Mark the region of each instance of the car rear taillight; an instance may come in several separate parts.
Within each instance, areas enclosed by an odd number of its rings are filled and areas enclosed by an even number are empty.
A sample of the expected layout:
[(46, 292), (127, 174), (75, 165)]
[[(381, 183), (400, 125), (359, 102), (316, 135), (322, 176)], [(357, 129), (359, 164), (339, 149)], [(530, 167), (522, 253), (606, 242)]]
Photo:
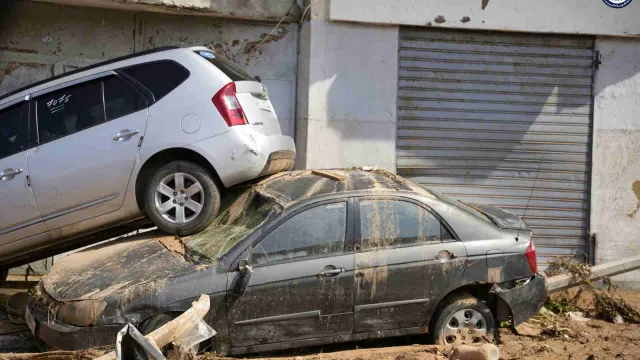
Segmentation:
[(534, 274), (538, 272), (536, 253), (535, 246), (533, 240), (533, 236), (531, 236), (530, 244), (529, 245), (527, 249), (525, 254), (529, 264), (531, 270)]
[(242, 108), (236, 97), (236, 88), (235, 83), (231, 82), (217, 92), (211, 100), (221, 115), (224, 119), (228, 126), (243, 125), (248, 123)]

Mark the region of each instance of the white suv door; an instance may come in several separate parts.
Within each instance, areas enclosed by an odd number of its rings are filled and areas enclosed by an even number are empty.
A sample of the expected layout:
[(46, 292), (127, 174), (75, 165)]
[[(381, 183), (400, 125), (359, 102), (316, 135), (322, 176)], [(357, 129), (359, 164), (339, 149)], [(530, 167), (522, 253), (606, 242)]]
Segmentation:
[(30, 150), (28, 159), (36, 201), (47, 226), (51, 230), (117, 210), (122, 206), (126, 190), (139, 148), (139, 142), (145, 131), (147, 118), (147, 103), (143, 95), (135, 88), (112, 72), (107, 76), (43, 94), (36, 94), (34, 99), (37, 112), (38, 146)]
[(27, 103), (23, 102), (0, 110), (0, 192), (1, 196), (0, 217), (0, 253), (4, 252), (1, 247), (18, 240), (43, 233), (47, 230), (38, 211), (28, 179), (27, 152), (28, 141), (27, 136)]

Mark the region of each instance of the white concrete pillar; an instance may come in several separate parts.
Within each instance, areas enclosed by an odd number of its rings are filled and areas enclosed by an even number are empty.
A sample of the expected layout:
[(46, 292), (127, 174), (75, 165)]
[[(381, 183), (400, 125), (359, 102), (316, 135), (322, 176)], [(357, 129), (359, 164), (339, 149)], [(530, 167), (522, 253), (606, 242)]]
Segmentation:
[[(595, 103), (594, 110), (592, 182), (591, 199), (591, 231), (597, 234), (596, 263), (602, 263), (640, 254), (640, 53), (640, 39), (600, 37), (596, 42), (596, 49), (600, 51), (602, 56), (602, 63), (596, 72), (594, 90)], [(616, 280), (625, 282), (624, 286), (640, 288), (640, 273), (634, 272), (615, 277)]]
[(398, 27), (339, 23), (328, 21), (325, 1), (312, 1), (311, 19), (304, 23), (300, 36), (298, 74), (298, 92), (296, 140), (299, 155), (298, 168), (325, 168), (376, 165), (380, 168), (395, 172), (396, 109), (398, 56)]

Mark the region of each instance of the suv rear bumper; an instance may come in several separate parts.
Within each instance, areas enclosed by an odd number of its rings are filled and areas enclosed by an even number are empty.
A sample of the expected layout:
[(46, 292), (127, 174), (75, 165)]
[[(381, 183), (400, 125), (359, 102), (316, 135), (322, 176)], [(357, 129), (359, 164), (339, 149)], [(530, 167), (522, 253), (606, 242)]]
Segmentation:
[(226, 132), (191, 144), (186, 147), (201, 154), (212, 164), (225, 187), (227, 187), (262, 176), (276, 173), (282, 171), (293, 170), (296, 154), (294, 141), (291, 137), (282, 135), (264, 135), (254, 130), (249, 125), (232, 127)]

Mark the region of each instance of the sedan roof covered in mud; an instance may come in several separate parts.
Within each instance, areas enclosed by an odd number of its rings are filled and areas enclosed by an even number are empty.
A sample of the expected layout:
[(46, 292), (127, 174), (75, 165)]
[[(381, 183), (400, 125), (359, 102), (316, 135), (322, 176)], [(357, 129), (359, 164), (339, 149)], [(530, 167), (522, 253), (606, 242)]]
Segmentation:
[(387, 190), (412, 191), (428, 197), (434, 197), (428, 191), (416, 184), (383, 170), (366, 171), (361, 169), (343, 169), (341, 170), (309, 170), (285, 172), (273, 175), (254, 185), (254, 189), (262, 195), (272, 199), (284, 207), (314, 196), (351, 191), (383, 191)]

